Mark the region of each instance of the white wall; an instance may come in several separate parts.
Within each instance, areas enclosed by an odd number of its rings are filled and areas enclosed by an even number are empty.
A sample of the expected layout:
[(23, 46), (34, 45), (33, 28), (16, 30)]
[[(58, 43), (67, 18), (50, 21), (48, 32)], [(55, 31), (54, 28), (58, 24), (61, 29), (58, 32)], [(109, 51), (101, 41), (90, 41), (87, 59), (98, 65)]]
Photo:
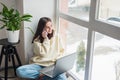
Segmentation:
[[(24, 24), (22, 23), (21, 27), (22, 25), (22, 29), (20, 31), (20, 42), (18, 46), (17, 47), (21, 61), (22, 61), (22, 64), (25, 64), (26, 62), (25, 58), (26, 58), (25, 54), (24, 43), (25, 45), (24, 36)], [(23, 13), (23, 0), (16, 0), (16, 7), (19, 11), (22, 16)]]
[[(37, 26), (38, 22), (40, 18), (46, 16), (46, 17), (50, 17), (54, 22), (55, 20), (55, 0), (23, 0), (24, 6), (23, 4), (24, 8), (24, 12), (23, 10), (24, 13), (28, 13), (32, 15), (34, 17), (30, 20), (32, 20), (32, 22), (24, 22), (24, 27), (31, 27), (35, 33)], [(31, 44), (33, 36), (33, 35), (29, 30), (25, 28), (24, 30), (24, 34), (25, 46), (25, 56), (27, 57), (25, 57), (27, 61), (29, 61), (29, 57), (30, 59), (33, 53), (32, 48), (32, 44)]]

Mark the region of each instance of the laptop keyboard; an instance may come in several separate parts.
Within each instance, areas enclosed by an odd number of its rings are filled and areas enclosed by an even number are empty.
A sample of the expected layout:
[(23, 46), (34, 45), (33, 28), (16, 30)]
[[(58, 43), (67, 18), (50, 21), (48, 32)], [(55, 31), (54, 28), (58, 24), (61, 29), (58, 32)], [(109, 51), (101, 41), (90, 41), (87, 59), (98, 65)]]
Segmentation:
[(53, 70), (49, 70), (51, 71), (45, 72), (48, 74), (53, 74)]
[(48, 66), (50, 67), (46, 67), (44, 71), (46, 72), (50, 71), (54, 69), (54, 66)]

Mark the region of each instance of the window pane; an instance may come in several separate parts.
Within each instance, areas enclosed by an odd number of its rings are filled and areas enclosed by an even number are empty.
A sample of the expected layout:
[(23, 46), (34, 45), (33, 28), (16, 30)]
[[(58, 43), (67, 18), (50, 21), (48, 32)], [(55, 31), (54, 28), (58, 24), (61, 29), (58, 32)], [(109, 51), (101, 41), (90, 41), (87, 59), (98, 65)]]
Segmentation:
[(120, 80), (120, 41), (117, 40), (112, 38), (96, 32), (95, 35), (95, 41), (94, 50), (93, 59), (92, 74), (92, 79), (90, 80)]
[(64, 19), (60, 19), (60, 32), (62, 36), (62, 37), (64, 40), (65, 41), (64, 44), (66, 44), (66, 53), (68, 53), (68, 54), (73, 52), (77, 52), (77, 56), (76, 63), (74, 65), (73, 69), (71, 70), (80, 80), (84, 80), (85, 64), (86, 58), (85, 60), (86, 53), (87, 39), (88, 29), (73, 23), (65, 20)]
[(115, 23), (120, 23), (120, 3), (119, 5), (120, 1), (120, 0), (100, 0), (99, 7), (99, 13), (98, 18), (103, 20), (107, 20), (111, 21)]
[(59, 0), (60, 2), (60, 11), (64, 13), (68, 14), (77, 18), (81, 18), (87, 20), (89, 20), (89, 16), (90, 4), (90, 0)]

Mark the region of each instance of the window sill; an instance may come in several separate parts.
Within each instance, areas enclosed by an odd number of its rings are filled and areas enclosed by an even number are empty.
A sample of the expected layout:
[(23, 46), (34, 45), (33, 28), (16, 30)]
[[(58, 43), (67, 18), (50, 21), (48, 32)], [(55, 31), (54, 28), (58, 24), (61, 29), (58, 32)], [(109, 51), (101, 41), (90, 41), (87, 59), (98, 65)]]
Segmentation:
[(71, 77), (75, 80), (80, 80), (77, 76), (70, 71), (66, 72), (66, 75)]

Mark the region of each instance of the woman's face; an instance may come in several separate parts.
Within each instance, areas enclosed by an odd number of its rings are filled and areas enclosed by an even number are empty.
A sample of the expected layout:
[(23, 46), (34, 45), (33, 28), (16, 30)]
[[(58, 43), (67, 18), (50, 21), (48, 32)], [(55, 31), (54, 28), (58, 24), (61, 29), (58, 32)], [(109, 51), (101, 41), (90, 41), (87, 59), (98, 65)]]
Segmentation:
[(49, 34), (51, 34), (53, 29), (52, 26), (52, 22), (48, 21), (50, 22), (47, 22), (43, 30), (44, 31), (45, 31)]

